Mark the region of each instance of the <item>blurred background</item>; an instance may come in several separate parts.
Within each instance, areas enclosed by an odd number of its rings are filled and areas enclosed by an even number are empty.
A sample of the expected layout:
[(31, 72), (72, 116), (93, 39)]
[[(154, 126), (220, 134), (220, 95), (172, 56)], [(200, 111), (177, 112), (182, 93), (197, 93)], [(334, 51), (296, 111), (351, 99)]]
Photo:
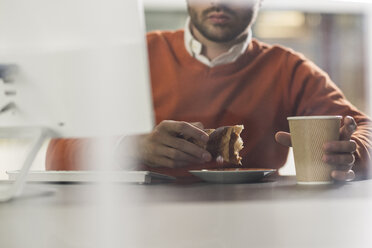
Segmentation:
[[(253, 28), (253, 36), (262, 41), (272, 44), (278, 44), (289, 47), (294, 50), (302, 53), (329, 74), (335, 83), (342, 89), (349, 100), (363, 111), (367, 111), (366, 92), (367, 86), (366, 45), (366, 14), (363, 8), (363, 2), (351, 1), (304, 1), (298, 0), (294, 1), (264, 0), (262, 9)], [(146, 6), (145, 13), (147, 31), (158, 30), (173, 30), (183, 28), (187, 15), (185, 0), (172, 0), (173, 3), (165, 7), (162, 0), (145, 0)]]
[[(343, 91), (346, 96), (353, 104), (366, 113), (371, 114), (370, 105), (371, 107), (370, 95), (372, 80), (372, 13), (371, 1), (367, 0), (282, 0), (264, 0), (261, 12), (253, 28), (253, 36), (262, 41), (272, 44), (278, 44), (289, 47), (302, 53), (329, 74), (332, 79)], [(173, 30), (183, 28), (187, 17), (186, 6), (186, 0), (144, 0), (146, 25), (146, 31), (159, 30)], [(27, 150), (27, 141), (23, 142), (8, 140), (0, 140), (0, 162), (1, 166), (0, 179), (7, 178), (4, 170), (13, 169), (8, 165), (20, 164)], [(44, 169), (46, 144), (40, 152), (34, 164), (33, 169)], [(283, 175), (294, 174), (293, 159), (290, 153), (287, 166), (280, 171)]]

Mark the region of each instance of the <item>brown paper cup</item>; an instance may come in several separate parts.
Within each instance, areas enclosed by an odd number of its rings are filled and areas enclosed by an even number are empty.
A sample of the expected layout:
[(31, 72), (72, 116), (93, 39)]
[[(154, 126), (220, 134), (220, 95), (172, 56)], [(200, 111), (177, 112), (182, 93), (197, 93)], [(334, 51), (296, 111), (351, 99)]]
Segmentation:
[(302, 116), (300, 117), (288, 117), (294, 156), (297, 182), (300, 184), (327, 184), (332, 183), (331, 173), (334, 167), (322, 161), (323, 151), (323, 144), (329, 141), (339, 140), (339, 132), (342, 116)]

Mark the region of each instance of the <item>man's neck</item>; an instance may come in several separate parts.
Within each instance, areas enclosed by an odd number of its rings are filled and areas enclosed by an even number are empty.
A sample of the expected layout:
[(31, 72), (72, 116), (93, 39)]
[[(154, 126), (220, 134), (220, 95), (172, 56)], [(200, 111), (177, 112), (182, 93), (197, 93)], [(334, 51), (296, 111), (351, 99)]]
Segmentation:
[(212, 60), (217, 57), (224, 53), (226, 53), (233, 46), (243, 41), (247, 37), (248, 33), (248, 29), (234, 40), (227, 42), (215, 42), (210, 40), (205, 37), (191, 24), (190, 25), (190, 29), (195, 39), (197, 39), (203, 46), (201, 54), (205, 56), (210, 60)]

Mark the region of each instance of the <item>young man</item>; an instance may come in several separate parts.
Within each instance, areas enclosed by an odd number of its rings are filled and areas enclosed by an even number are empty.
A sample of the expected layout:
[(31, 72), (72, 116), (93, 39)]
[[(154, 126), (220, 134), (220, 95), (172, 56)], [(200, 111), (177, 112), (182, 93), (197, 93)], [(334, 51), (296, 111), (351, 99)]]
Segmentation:
[[(241, 135), (244, 141), (244, 148), (241, 152), (243, 167), (264, 168), (280, 168), (285, 163), (290, 143), (290, 135), (284, 131), (288, 131), (287, 116), (328, 115), (341, 115), (345, 117), (340, 132), (341, 140), (325, 144), (323, 161), (336, 165), (336, 170), (331, 173), (336, 180), (352, 180), (355, 176), (354, 170), (359, 177), (366, 177), (369, 169), (371, 141), (371, 120), (347, 101), (341, 92), (324, 72), (301, 55), (283, 47), (267, 45), (252, 38), (251, 26), (258, 12), (261, 0), (240, 1), (236, 0), (212, 1), (188, 0), (189, 18), (184, 29), (172, 32), (151, 32), (147, 36), (154, 109), (157, 125), (151, 133), (123, 139), (123, 144), (128, 143), (135, 145), (135, 152), (130, 155), (142, 162), (142, 169), (150, 170), (179, 177), (190, 177), (188, 170), (192, 169), (211, 168), (218, 166), (207, 151), (180, 137), (180, 134), (192, 137), (200, 143), (206, 143), (209, 137), (203, 130), (202, 124), (207, 128), (215, 128), (220, 126), (242, 124), (246, 127)], [(47, 169), (79, 169), (73, 158), (85, 141), (71, 140), (53, 140), (50, 145), (47, 156)]]

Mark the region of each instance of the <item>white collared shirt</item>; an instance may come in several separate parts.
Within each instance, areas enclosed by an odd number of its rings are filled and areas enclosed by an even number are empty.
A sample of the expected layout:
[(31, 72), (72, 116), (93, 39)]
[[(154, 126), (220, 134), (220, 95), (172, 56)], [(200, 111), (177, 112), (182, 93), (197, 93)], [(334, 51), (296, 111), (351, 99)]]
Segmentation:
[(220, 55), (212, 60), (210, 60), (205, 56), (201, 54), (203, 46), (199, 41), (194, 38), (191, 32), (190, 27), (190, 19), (188, 16), (184, 30), (184, 40), (186, 49), (189, 53), (189, 54), (202, 63), (210, 67), (231, 63), (237, 60), (246, 50), (248, 46), (252, 39), (252, 33), (251, 28), (249, 28), (247, 38), (243, 41), (233, 46), (226, 52)]

